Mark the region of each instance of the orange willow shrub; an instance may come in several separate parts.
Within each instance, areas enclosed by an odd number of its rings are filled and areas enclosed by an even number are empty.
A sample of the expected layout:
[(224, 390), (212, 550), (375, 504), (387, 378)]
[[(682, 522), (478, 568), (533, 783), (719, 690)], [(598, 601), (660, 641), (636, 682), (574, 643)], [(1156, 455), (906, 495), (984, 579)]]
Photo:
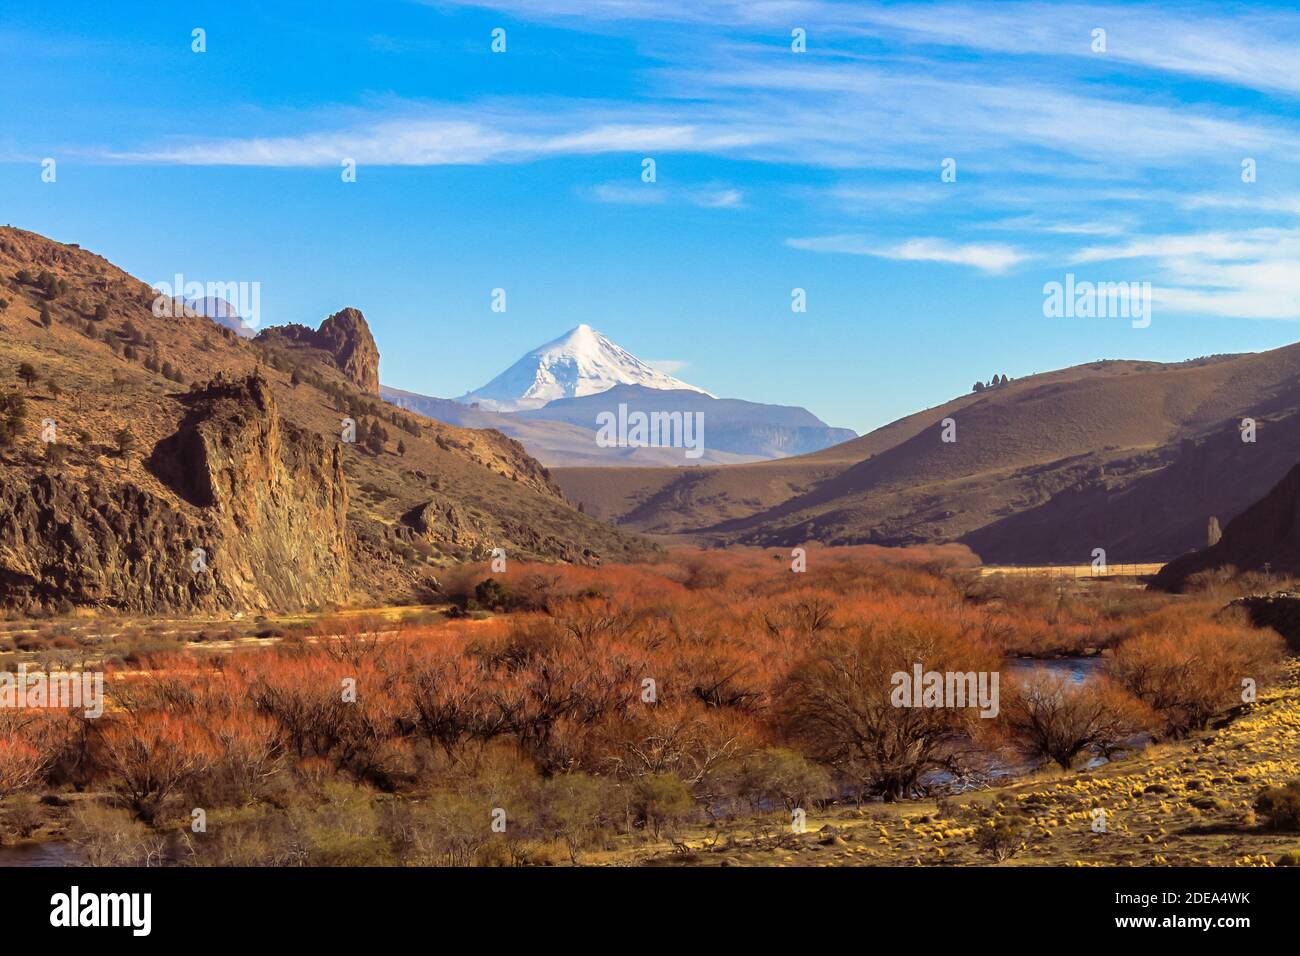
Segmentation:
[(1106, 678), (1079, 684), (1071, 674), (1036, 669), (1027, 674), (1014, 677), (1003, 688), (1000, 728), (1013, 746), (1031, 759), (1053, 761), (1063, 769), (1069, 770), (1081, 756), (1096, 750), (1107, 755), (1137, 735), (1156, 726), (1159, 721), (1146, 705)]
[(1240, 620), (1223, 615), (1217, 620), (1208, 619), (1201, 608), (1173, 605), (1145, 617), (1132, 626), (1130, 636), (1118, 647), (1107, 669), (1117, 682), (1160, 714), (1164, 730), (1176, 737), (1206, 725), (1213, 716), (1247, 701), (1246, 688), (1263, 686), (1275, 679), (1284, 651), (1282, 639), (1272, 630), (1257, 630)]
[(31, 788), (40, 783), (61, 752), (72, 733), (76, 718), (66, 712), (10, 708), (0, 708), (0, 798)]
[(98, 731), (95, 741), (95, 760), (109, 779), (114, 789), (142, 820), (152, 824), (170, 797), (180, 794), (185, 787), (211, 766), (216, 757), (216, 749), (203, 723), (188, 716), (173, 716), (165, 712), (149, 711), (112, 715)]
[(901, 617), (888, 622), (872, 621), (839, 634), (810, 650), (788, 675), (779, 690), (776, 720), (782, 734), (814, 757), (855, 781), (861, 793), (879, 795), (893, 801), (913, 794), (923, 774), (936, 770), (960, 771), (960, 750), (975, 732), (979, 713), (974, 707), (895, 706), (891, 692), (897, 672), (910, 676), (917, 664), (924, 672), (998, 672), (1002, 655), (958, 627), (926, 616)]

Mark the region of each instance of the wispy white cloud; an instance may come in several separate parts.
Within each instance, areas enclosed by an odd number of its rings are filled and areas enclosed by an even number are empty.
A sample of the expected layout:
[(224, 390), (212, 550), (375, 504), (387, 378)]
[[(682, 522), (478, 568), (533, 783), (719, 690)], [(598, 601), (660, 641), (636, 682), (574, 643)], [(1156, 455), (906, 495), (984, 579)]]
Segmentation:
[(1036, 232), (1066, 236), (1116, 236), (1128, 233), (1134, 224), (1132, 218), (1126, 215), (1113, 216), (1106, 220), (1064, 221), (1036, 215), (1025, 215), (979, 223), (982, 228), (1011, 231)]
[(602, 203), (630, 205), (658, 205), (682, 203), (709, 209), (737, 209), (745, 206), (744, 192), (738, 188), (723, 186), (703, 186), (682, 188), (656, 183), (600, 183), (590, 190), (590, 197)]
[[(462, 5), (499, 10), (520, 18), (584, 22), (660, 21), (695, 24), (725, 30), (744, 28), (767, 31), (785, 43), (793, 26), (806, 29), (811, 50), (852, 37), (867, 36), (1025, 57), (1059, 58), (1068, 57), (1121, 63), (1261, 90), (1300, 92), (1300, 17), (1293, 11), (1193, 3), (1179, 6), (1018, 2), (983, 4), (964, 2), (893, 4), (839, 2), (832, 0), (596, 0), (463, 0)], [(1093, 51), (1093, 29), (1106, 30), (1105, 52)]]
[(659, 359), (655, 360), (646, 360), (650, 366), (666, 374), (675, 375), (679, 372), (683, 371), (689, 364), (687, 360), (671, 359)]
[(718, 189), (704, 189), (687, 191), (688, 200), (694, 204), (706, 208), (739, 208), (745, 205), (744, 194), (739, 188), (720, 188)]
[(862, 255), (894, 260), (936, 262), (969, 266), (988, 273), (1000, 273), (1027, 260), (1028, 256), (1007, 245), (999, 243), (956, 243), (936, 238), (915, 238), (892, 244), (878, 244), (861, 235), (830, 235), (826, 236), (787, 239), (786, 244), (790, 247), (814, 252)]
[(637, 185), (613, 183), (600, 183), (590, 190), (591, 197), (600, 202), (625, 205), (662, 205), (668, 200), (668, 194), (665, 190), (657, 188), (651, 184), (641, 184)]
[(544, 111), (475, 109), (458, 111), (434, 110), (435, 116), (413, 116), (365, 122), (336, 130), (274, 137), (236, 138), (191, 142), (132, 151), (108, 152), (104, 157), (116, 161), (189, 165), (272, 166), (329, 166), (349, 158), (362, 165), (438, 165), (528, 161), (551, 156), (631, 152), (712, 152), (755, 145), (756, 135), (745, 131), (685, 123), (661, 122), (648, 118), (643, 122), (594, 122), (574, 112), (555, 114)]
[(1282, 195), (1270, 193), (1251, 192), (1250, 194), (1194, 194), (1180, 198), (1180, 204), (1188, 209), (1221, 209), (1286, 214), (1300, 216), (1300, 195)]
[[(461, 106), (399, 102), (340, 121), (327, 113), (298, 133), (206, 139), (177, 139), (165, 145), (112, 150), (106, 155), (120, 161), (187, 164), (301, 166), (335, 164), (344, 156), (366, 164), (425, 165), (525, 162), (553, 156), (623, 152), (702, 153), (730, 158), (847, 169), (930, 171), (942, 157), (955, 157), (965, 175), (991, 169), (1020, 172), (1026, 178), (1120, 178), (1152, 169), (1203, 169), (1207, 162), (1236, 162), (1224, 153), (1277, 158), (1281, 165), (1300, 152), (1300, 132), (1294, 119), (1196, 101), (1161, 100), (1117, 80), (1104, 86), (1047, 70), (1027, 70), (1021, 56), (1050, 54), (1056, 47), (1037, 44), (1042, 31), (1064, 44), (1055, 9), (1027, 3), (1011, 13), (961, 7), (873, 7), (813, 1), (702, 4), (560, 0), (520, 3), (481, 3), (522, 18), (563, 18), (579, 29), (596, 22), (650, 19), (748, 26), (749, 39), (683, 30), (644, 69), (641, 97), (622, 103), (551, 99)], [(999, 55), (977, 61), (938, 58), (930, 46), (875, 55), (845, 54), (831, 45), (797, 57), (787, 49), (790, 22), (828, 31), (827, 42), (860, 43), (864, 33), (881, 33), (915, 43), (968, 43)], [(1209, 43), (1222, 21), (1202, 19), (1188, 48)], [(1096, 14), (1122, 26), (1123, 10)], [(1093, 23), (1093, 10), (1078, 9), (1079, 23)], [(1119, 28), (1110, 46), (1124, 48), (1126, 32)]]
[[(1300, 122), (1288, 99), (1300, 91), (1300, 13), (1236, 8), (1015, 3), (866, 4), (815, 0), (481, 0), (466, 4), (577, 30), (620, 33), (639, 46), (653, 34), (653, 56), (635, 60), (636, 94), (617, 100), (534, 98), (464, 104), (403, 102), (287, 120), (275, 134), (196, 138), (180, 130), (147, 146), (119, 147), (101, 154), (116, 161), (200, 165), (336, 166), (345, 158), (364, 166), (522, 163), (562, 156), (695, 154), (731, 161), (762, 162), (811, 173), (786, 190), (808, 201), (817, 224), (794, 227), (809, 236), (785, 241), (790, 248), (904, 261), (948, 263), (995, 275), (1035, 260), (1139, 269), (1159, 283), (1157, 302), (1167, 309), (1265, 318), (1298, 317), (1300, 244), (1288, 218), (1300, 214), (1293, 167), (1300, 150)], [(600, 183), (580, 194), (602, 203), (736, 209), (757, 201), (761, 189), (720, 170), (717, 181), (694, 185)], [(1238, 166), (1247, 155), (1260, 161), (1260, 184), (1240, 184)], [(793, 26), (808, 30), (809, 53), (795, 56), (788, 47)], [(958, 162), (958, 182), (939, 182), (939, 163), (949, 156)], [(1106, 29), (1106, 52), (1090, 49), (1093, 28)], [(1249, 98), (1228, 87), (1261, 91)]]
[(1088, 247), (1073, 258), (1075, 264), (1132, 263), (1113, 267), (1145, 271), (1145, 275), (1128, 276), (1129, 280), (1142, 279), (1156, 283), (1152, 299), (1163, 308), (1179, 312), (1259, 319), (1300, 319), (1300, 229), (1262, 228), (1246, 230), (1148, 236), (1113, 245)]

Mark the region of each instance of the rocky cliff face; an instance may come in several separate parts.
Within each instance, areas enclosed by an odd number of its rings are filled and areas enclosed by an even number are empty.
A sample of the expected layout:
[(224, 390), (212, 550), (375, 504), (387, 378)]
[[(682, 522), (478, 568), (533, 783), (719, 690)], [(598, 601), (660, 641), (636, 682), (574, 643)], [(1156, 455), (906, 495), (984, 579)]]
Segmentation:
[(348, 581), (346, 522), (348, 500), (339, 447), (280, 418), (268, 383), (256, 375), (237, 381), (218, 380), (189, 394), (190, 410), (177, 433), (160, 444), (151, 459), (156, 474), (167, 477), (177, 492), (207, 512), (221, 543), (208, 561), (220, 586), (235, 606), (293, 608), (345, 599)]
[(58, 474), (40, 474), (33, 479), (8, 471), (0, 481), (0, 604), (22, 610), (76, 606), (102, 606), (143, 613), (183, 608), (215, 610), (219, 606), (212, 575), (195, 575), (189, 571), (191, 549), (210, 539), (204, 525), (135, 485), (109, 487), (100, 481), (74, 482)]
[(573, 563), (599, 565), (602, 559), (597, 552), (540, 532), (528, 525), (505, 518), (494, 519), (459, 504), (443, 495), (434, 495), (430, 500), (412, 509), (402, 517), (402, 524), (408, 534), (418, 536), (446, 551), (462, 553), (471, 560), (485, 560), (502, 542), (510, 542), (508, 553), (519, 554), (519, 547), (540, 554), (548, 554)]
[(333, 355), (340, 370), (363, 391), (378, 396), (380, 387), (378, 370), (379, 354), (375, 341), (361, 312), (353, 308), (346, 308), (325, 319), (317, 332), (317, 338), (323, 347)]
[[(645, 556), (648, 544), (575, 511), (541, 466), (516, 442), (494, 431), (462, 429), (418, 417), (383, 402), (377, 394), (377, 354), (362, 313), (345, 308), (314, 329), (301, 326), (268, 329), (253, 340), (244, 339), (190, 309), (155, 317), (157, 292), (92, 252), (0, 225), (0, 295), (9, 303), (0, 321), (0, 391), (23, 396), (24, 428), (10, 428), (10, 408), (0, 429), (0, 609), (103, 607), (144, 614), (198, 612), (434, 599), (429, 583), (442, 567), (502, 548), (515, 560), (591, 560), (591, 551), (619, 560)], [(379, 442), (339, 444), (339, 422), (345, 415), (388, 434)], [(424, 532), (401, 520), (405, 514), (436, 499)], [(57, 422), (57, 449), (45, 446), (42, 422)], [(24, 361), (39, 370), (30, 386), (13, 375)], [(199, 390), (187, 385), (225, 375)], [(190, 571), (198, 548), (203, 571)]]
[(54, 471), (30, 477), (8, 470), (0, 481), (0, 603), (22, 608), (95, 605), (142, 613), (182, 610), (297, 609), (346, 600), (350, 594), (346, 522), (348, 500), (339, 449), (281, 419), (267, 382), (256, 375), (235, 381), (217, 380), (184, 396), (187, 411), (176, 433), (156, 444), (145, 465), (176, 497), (155, 493), (128, 481), (113, 487), (105, 478), (74, 483)]
[(1297, 465), (1265, 496), (1228, 523), (1218, 543), (1204, 550), (1184, 555), (1163, 567), (1153, 581), (1154, 586), (1167, 590), (1181, 590), (1190, 575), (1200, 571), (1232, 565), (1239, 570), (1263, 570), (1266, 564), (1271, 572), (1300, 573), (1300, 465)]
[(379, 353), (373, 336), (361, 311), (354, 308), (345, 308), (330, 316), (315, 331), (298, 323), (270, 328), (259, 334), (258, 339), (269, 342), (278, 341), (320, 350), (328, 354), (332, 362), (350, 381), (367, 394), (378, 395), (380, 390), (378, 369)]

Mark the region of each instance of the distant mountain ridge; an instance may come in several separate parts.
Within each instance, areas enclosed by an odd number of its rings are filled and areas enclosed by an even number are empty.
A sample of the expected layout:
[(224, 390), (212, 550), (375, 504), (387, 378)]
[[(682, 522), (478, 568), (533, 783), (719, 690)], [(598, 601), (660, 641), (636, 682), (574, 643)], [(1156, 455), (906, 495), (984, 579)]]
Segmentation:
[(626, 384), (616, 386), (596, 395), (555, 400), (538, 409), (516, 413), (517, 417), (537, 421), (558, 421), (593, 428), (602, 412), (616, 413), (620, 405), (630, 412), (657, 413), (700, 413), (705, 447), (712, 450), (765, 459), (784, 457), (822, 449), (858, 437), (851, 429), (830, 427), (802, 407), (770, 405), (734, 399), (719, 399), (697, 391), (658, 389)]
[(463, 428), (492, 429), (521, 443), (533, 457), (548, 467), (584, 465), (600, 466), (611, 465), (640, 467), (655, 466), (679, 466), (683, 464), (737, 464), (761, 459), (756, 455), (739, 455), (706, 448), (703, 457), (696, 461), (684, 461), (681, 450), (654, 448), (603, 448), (597, 445), (592, 423), (580, 424), (557, 420), (531, 419), (521, 414), (503, 413), (466, 405), (451, 399), (438, 398), (381, 385), (381, 397), (392, 404), (432, 419)]
[(254, 338), (256, 331), (228, 300), (217, 297), (208, 296), (203, 298), (185, 300), (185, 306), (200, 315), (211, 319), (219, 325), (230, 329), (242, 338)]
[[(384, 386), (380, 394), (395, 405), (462, 427), (492, 428), (523, 443), (530, 452), (549, 467), (596, 466), (672, 467), (756, 462), (816, 451), (857, 436), (852, 430), (830, 427), (804, 408), (720, 398), (656, 369), (584, 324), (533, 350), (483, 387), (451, 401)], [(634, 436), (612, 443), (601, 437), (601, 416), (617, 417), (621, 412), (628, 415), (673, 416), (683, 425), (685, 414), (703, 437), (703, 447), (693, 440), (689, 448), (674, 441), (643, 441)]]

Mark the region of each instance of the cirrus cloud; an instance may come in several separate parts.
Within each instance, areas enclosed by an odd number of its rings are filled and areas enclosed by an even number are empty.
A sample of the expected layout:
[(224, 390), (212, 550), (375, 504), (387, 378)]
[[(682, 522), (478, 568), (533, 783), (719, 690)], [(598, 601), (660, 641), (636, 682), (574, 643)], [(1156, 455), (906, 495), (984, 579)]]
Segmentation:
[(880, 245), (861, 235), (830, 235), (826, 236), (787, 239), (785, 244), (793, 248), (816, 252), (861, 255), (894, 260), (947, 263), (968, 266), (987, 273), (1001, 273), (1031, 258), (1008, 245), (1000, 243), (957, 243), (937, 238), (912, 238), (899, 243)]

